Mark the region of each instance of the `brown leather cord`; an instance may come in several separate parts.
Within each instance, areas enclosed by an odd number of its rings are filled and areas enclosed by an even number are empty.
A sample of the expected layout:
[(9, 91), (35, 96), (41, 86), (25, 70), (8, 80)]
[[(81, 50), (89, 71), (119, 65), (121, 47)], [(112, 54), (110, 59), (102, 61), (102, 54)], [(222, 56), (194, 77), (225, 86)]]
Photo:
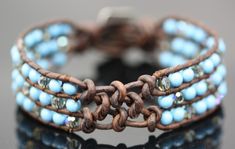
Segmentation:
[[(216, 108), (207, 112), (201, 116), (195, 115), (190, 119), (186, 119), (181, 122), (173, 123), (166, 126), (160, 123), (161, 114), (163, 110), (156, 105), (145, 106), (145, 100), (153, 100), (154, 96), (163, 96), (178, 92), (202, 80), (209, 78), (210, 76), (215, 70), (210, 74), (206, 74), (198, 78), (194, 78), (191, 82), (185, 83), (178, 87), (165, 91), (158, 90), (155, 85), (156, 79), (198, 64), (208, 58), (218, 50), (218, 37), (216, 33), (202, 24), (195, 21), (174, 16), (170, 17), (181, 20), (197, 25), (202, 28), (211, 36), (215, 38), (215, 43), (212, 49), (208, 50), (208, 52), (193, 59), (184, 64), (156, 71), (151, 75), (146, 74), (139, 77), (137, 81), (132, 82), (125, 84), (119, 81), (115, 80), (109, 85), (101, 86), (95, 86), (95, 83), (91, 79), (86, 79), (83, 81), (71, 76), (57, 73), (46, 70), (37, 65), (36, 63), (28, 58), (24, 49), (23, 37), (27, 32), (21, 35), (17, 43), (17, 44), (23, 63), (27, 63), (30, 67), (34, 69), (43, 76), (54, 79), (72, 83), (78, 86), (83, 90), (75, 95), (68, 95), (64, 93), (56, 93), (42, 87), (26, 78), (25, 79), (30, 85), (54, 96), (69, 99), (80, 100), (84, 103), (88, 103), (93, 102), (97, 104), (95, 111), (90, 110), (87, 105), (84, 105), (82, 110), (75, 113), (69, 112), (65, 109), (56, 109), (51, 106), (42, 106), (39, 102), (34, 100), (29, 97), (29, 99), (35, 102), (37, 106), (45, 108), (71, 116), (80, 117), (81, 121), (79, 126), (75, 128), (69, 128), (65, 126), (57, 126), (51, 122), (46, 124), (71, 132), (81, 130), (87, 133), (90, 133), (96, 129), (112, 129), (118, 132), (124, 130), (126, 126), (135, 127), (147, 127), (149, 131), (153, 131), (157, 128), (163, 130), (168, 130), (177, 128), (188, 123), (196, 121), (212, 113)], [(146, 51), (150, 51), (157, 47), (159, 41), (163, 39), (161, 25), (165, 18), (161, 21), (153, 25), (152, 31), (144, 27), (149, 26), (148, 24), (132, 23), (108, 24), (104, 26), (97, 26), (91, 30), (91, 29), (74, 25), (76, 32), (70, 37), (75, 41), (79, 41), (79, 45), (70, 45), (69, 52), (79, 52), (89, 47), (95, 47), (101, 50), (108, 52), (113, 55), (120, 54), (124, 50), (132, 46), (140, 47)], [(205, 95), (197, 97), (191, 101), (185, 101), (182, 103), (173, 107), (181, 106), (191, 104), (215, 92), (216, 90), (209, 90)], [(97, 121), (103, 121), (109, 114), (113, 117), (112, 122), (105, 124), (101, 124)], [(142, 121), (135, 121), (141, 114), (145, 119)], [(51, 23), (47, 23), (42, 26), (38, 26), (34, 28), (46, 26)], [(132, 91), (139, 88), (139, 92)]]

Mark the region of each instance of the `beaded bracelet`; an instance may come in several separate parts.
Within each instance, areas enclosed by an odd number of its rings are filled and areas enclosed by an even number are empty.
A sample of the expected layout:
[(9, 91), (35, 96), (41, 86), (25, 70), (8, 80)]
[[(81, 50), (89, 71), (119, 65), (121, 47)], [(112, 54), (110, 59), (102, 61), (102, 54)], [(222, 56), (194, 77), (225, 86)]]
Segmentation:
[[(55, 21), (46, 23), (32, 28), (22, 34), (11, 51), (12, 60), (14, 69), (12, 73), (12, 86), (13, 90), (16, 95), (16, 101), (18, 105), (36, 119), (45, 124), (71, 132), (82, 131), (89, 133), (96, 129), (112, 129), (118, 132), (124, 130), (126, 126), (135, 127), (147, 127), (149, 131), (153, 131), (157, 128), (163, 130), (169, 130), (174, 129), (203, 118), (212, 113), (217, 109), (227, 91), (225, 79), (226, 69), (222, 62), (222, 56), (226, 49), (225, 45), (222, 39), (218, 37), (216, 33), (201, 23), (180, 17), (172, 16), (163, 19), (157, 23), (129, 21), (116, 18), (104, 24), (91, 27), (88, 25), (76, 25), (68, 21)], [(115, 56), (120, 55), (127, 49), (131, 47), (138, 47), (153, 56), (156, 51), (158, 58), (155, 59), (162, 68), (151, 75), (141, 75), (138, 80), (125, 84), (117, 80), (113, 81), (110, 85), (98, 86), (90, 79), (80, 80), (70, 75), (51, 72), (52, 68), (62, 67), (66, 62), (68, 53), (80, 52), (90, 47), (93, 47)], [(110, 115), (113, 119), (108, 123), (101, 123)], [(95, 103), (95, 109), (89, 106)]]

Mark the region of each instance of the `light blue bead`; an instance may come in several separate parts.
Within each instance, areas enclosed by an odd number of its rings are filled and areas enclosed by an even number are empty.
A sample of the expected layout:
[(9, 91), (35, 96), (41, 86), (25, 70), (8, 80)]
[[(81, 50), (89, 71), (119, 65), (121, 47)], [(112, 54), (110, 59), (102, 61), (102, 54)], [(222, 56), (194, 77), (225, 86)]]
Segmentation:
[(47, 122), (51, 122), (52, 120), (53, 112), (47, 109), (42, 109), (40, 113), (40, 115), (43, 121)]
[(34, 46), (36, 44), (43, 40), (43, 32), (41, 30), (37, 29), (35, 30), (34, 30), (31, 32), (30, 32), (25, 36), (24, 41), (25, 45), (30, 48)]
[(169, 75), (169, 79), (172, 87), (176, 87), (180, 86), (183, 82), (183, 78), (181, 74), (182, 73), (176, 72), (174, 73)]
[(176, 20), (172, 19), (166, 19), (168, 20), (164, 21), (163, 25), (163, 29), (166, 33), (171, 34), (176, 33), (176, 22), (177, 24)]
[(63, 86), (63, 90), (66, 94), (73, 95), (77, 93), (77, 89), (75, 85), (68, 83), (64, 83)]
[(212, 56), (210, 58), (211, 61), (213, 62), (214, 66), (218, 66), (221, 60), (220, 56), (217, 54), (216, 53), (212, 54)]
[(49, 69), (49, 64), (48, 60), (44, 59), (41, 59), (37, 61), (37, 64), (44, 69)]
[(185, 45), (185, 40), (181, 38), (177, 37), (178, 38), (174, 38), (171, 43), (171, 46), (172, 50), (178, 53), (181, 53)]
[(205, 94), (207, 92), (208, 86), (207, 88), (207, 83), (205, 81), (201, 81), (197, 83), (196, 82), (195, 87), (197, 94), (198, 95), (200, 96)]
[(170, 111), (165, 111), (162, 113), (161, 120), (161, 124), (166, 125), (168, 125), (172, 123), (173, 121), (173, 117)]
[(174, 55), (170, 61), (171, 63), (170, 67), (171, 66), (176, 66), (182, 64), (184, 64), (186, 62), (185, 58), (181, 57), (183, 56), (178, 55)]
[(223, 78), (219, 73), (215, 73), (211, 75), (210, 78), (210, 79), (212, 82), (213, 83), (218, 86), (221, 82), (222, 82)]
[(174, 100), (172, 95), (170, 95), (163, 97), (159, 97), (158, 99), (158, 103), (160, 106), (161, 107), (165, 109), (170, 108), (173, 104)]
[(227, 73), (227, 71), (225, 65), (222, 64), (218, 66), (216, 72), (217, 73), (221, 75), (221, 77), (225, 77)]
[(61, 91), (62, 89), (61, 84), (62, 86), (62, 82), (58, 80), (54, 80), (54, 79), (50, 81), (49, 84), (49, 89), (52, 91), (57, 93)]
[(24, 78), (19, 74), (16, 78), (15, 81), (18, 88), (24, 87), (23, 86), (25, 82)]
[(181, 53), (186, 57), (188, 58), (192, 58), (195, 57), (198, 52), (199, 47), (194, 43), (190, 41), (189, 41), (185, 42), (185, 44), (183, 45), (183, 49), (181, 49)]
[(16, 94), (16, 101), (17, 105), (22, 106), (24, 102), (25, 96), (24, 97), (23, 93), (20, 92)]
[(23, 108), (27, 111), (31, 112), (35, 106), (35, 102), (34, 104), (30, 99), (26, 98), (23, 103)]
[(51, 103), (52, 95), (50, 95), (44, 92), (41, 92), (40, 97), (39, 95), (39, 100), (42, 105), (45, 106), (50, 104)]
[(197, 114), (202, 114), (206, 112), (207, 108), (206, 102), (203, 100), (201, 100), (193, 104), (193, 108), (194, 107)]
[(209, 49), (213, 48), (214, 44), (215, 46), (215, 41), (213, 37), (209, 37), (206, 42), (206, 45), (208, 48)]
[(15, 46), (14, 45), (11, 49), (11, 55), (12, 61), (15, 65), (19, 65), (21, 62), (21, 58), (17, 47)]
[(38, 100), (39, 98), (39, 96), (41, 92), (40, 90), (34, 87), (31, 87), (29, 93), (30, 97), (34, 99), (34, 100)]
[(63, 125), (64, 124), (67, 117), (66, 115), (62, 114), (61, 114), (54, 112), (53, 117), (54, 118), (52, 118), (54, 123), (57, 125)]
[(29, 75), (29, 73), (31, 69), (29, 65), (25, 63), (25, 65), (24, 63), (21, 69), (22, 74), (26, 77), (30, 76)]
[(52, 58), (52, 63), (57, 66), (62, 66), (66, 64), (67, 60), (67, 55), (63, 52), (57, 52), (59, 53), (55, 53)]
[(216, 105), (216, 100), (215, 96), (211, 95), (207, 97), (205, 101), (206, 101), (207, 107), (209, 109), (213, 109)]
[(202, 42), (206, 39), (207, 35), (205, 31), (202, 29), (198, 27), (197, 26), (193, 39), (196, 40), (198, 42)]
[(190, 68), (186, 68), (188, 69), (183, 70), (182, 74), (183, 78), (184, 83), (185, 82), (189, 82), (193, 80), (194, 76), (194, 71)]
[(72, 99), (68, 99), (66, 102), (66, 107), (68, 111), (72, 112), (76, 112), (81, 109), (81, 103), (79, 99), (77, 102)]
[(222, 95), (226, 95), (227, 93), (227, 89), (228, 91), (227, 87), (227, 83), (226, 82), (222, 82), (220, 86), (218, 88), (218, 93), (220, 93)]
[(15, 80), (18, 76), (19, 74), (20, 76), (18, 69), (13, 69), (15, 70), (12, 70), (11, 76), (12, 80)]
[(185, 30), (186, 30), (185, 33), (185, 34), (188, 38), (192, 38), (194, 35), (196, 31), (196, 27), (194, 25), (190, 24), (188, 24)]
[(186, 111), (185, 110), (184, 108), (180, 107), (177, 108), (172, 110), (172, 113), (174, 121), (179, 122), (183, 120), (185, 116)]
[(34, 83), (38, 82), (38, 80), (39, 80), (41, 75), (39, 75), (41, 74), (36, 71), (37, 70), (31, 69), (29, 73), (29, 79)]
[(55, 40), (51, 40), (46, 42), (41, 43), (35, 48), (36, 52), (40, 54), (42, 57), (48, 56), (53, 53), (57, 51), (58, 51), (58, 46), (56, 41)]
[(15, 82), (15, 81), (11, 83), (11, 88), (14, 94), (17, 90), (17, 86)]
[(27, 51), (26, 56), (27, 54), (27, 58), (31, 59), (29, 60), (34, 60), (35, 58), (35, 54), (31, 51)]
[(226, 46), (222, 38), (220, 38), (219, 41), (219, 51), (223, 53), (226, 51)]
[(163, 51), (165, 52), (161, 52), (158, 59), (159, 59), (159, 62), (162, 67), (170, 67), (171, 65), (171, 61), (173, 57), (173, 54), (172, 53), (168, 51)]
[(67, 35), (72, 32), (72, 29), (70, 25), (66, 24), (53, 24), (49, 26), (48, 29), (48, 34), (49, 32), (50, 36), (55, 37), (62, 35)]
[(205, 74), (206, 72), (207, 74), (212, 72), (214, 70), (214, 66), (213, 62), (209, 59), (206, 60), (200, 64)]
[(192, 86), (187, 88), (182, 91), (183, 93), (184, 98), (187, 100), (191, 100), (195, 98), (196, 96), (196, 91), (194, 87)]

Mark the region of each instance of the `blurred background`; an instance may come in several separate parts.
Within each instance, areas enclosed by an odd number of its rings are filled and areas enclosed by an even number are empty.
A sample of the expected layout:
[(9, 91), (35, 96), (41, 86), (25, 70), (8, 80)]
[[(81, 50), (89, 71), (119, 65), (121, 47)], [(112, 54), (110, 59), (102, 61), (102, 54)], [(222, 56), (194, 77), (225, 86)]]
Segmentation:
[[(223, 132), (221, 141), (221, 147), (227, 149), (233, 147), (235, 135), (235, 126), (234, 128), (235, 117), (233, 117), (235, 100), (234, 101), (235, 94), (234, 90), (235, 76), (234, 58), (235, 52), (234, 34), (235, 14), (235, 1), (231, 0), (216, 1), (214, 0), (200, 0), (190, 1), (186, 0), (174, 1), (170, 1), (150, 0), (146, 1), (136, 0), (102, 0), (96, 1), (88, 0), (84, 1), (78, 0), (63, 1), (51, 0), (44, 0), (36, 1), (26, 0), (20, 1), (6, 0), (0, 2), (0, 47), (1, 51), (0, 58), (0, 101), (0, 116), (1, 120), (0, 129), (0, 142), (1, 148), (13, 149), (17, 147), (16, 126), (17, 128), (16, 117), (16, 109), (14, 96), (12, 95), (11, 88), (11, 68), (10, 49), (20, 32), (35, 24), (53, 19), (66, 18), (78, 23), (84, 21), (95, 21), (98, 13), (101, 8), (108, 6), (129, 6), (133, 8), (133, 12), (136, 17), (142, 18), (145, 16), (149, 16), (158, 19), (173, 14), (192, 18), (203, 22), (218, 32), (220, 36), (224, 38), (227, 46), (227, 50), (225, 56), (225, 61), (228, 72), (227, 80), (229, 88), (229, 94), (225, 97), (224, 106), (225, 118), (223, 124)], [(116, 145), (120, 143), (124, 143), (128, 146), (147, 142), (149, 135), (159, 135), (160, 132), (149, 133), (146, 129), (138, 129), (128, 128), (127, 130), (121, 133), (116, 133), (112, 131), (96, 131), (93, 133), (88, 135), (83, 133), (78, 133), (82, 138), (87, 139), (92, 137), (98, 142), (102, 144), (109, 144)], [(66, 71), (72, 70), (75, 65), (83, 72), (87, 73), (91, 73), (94, 68), (94, 65), (97, 53), (92, 53), (92, 52), (82, 57), (80, 57), (79, 66), (75, 64), (68, 67)]]

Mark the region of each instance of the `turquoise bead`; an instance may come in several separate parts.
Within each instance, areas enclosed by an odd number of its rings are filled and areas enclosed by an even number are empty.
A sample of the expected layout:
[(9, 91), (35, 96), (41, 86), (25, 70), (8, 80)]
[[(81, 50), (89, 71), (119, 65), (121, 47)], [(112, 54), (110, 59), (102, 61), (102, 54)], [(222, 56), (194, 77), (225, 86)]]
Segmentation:
[(226, 46), (222, 38), (220, 38), (219, 41), (219, 51), (223, 53), (226, 51)]
[(206, 39), (207, 35), (205, 31), (202, 29), (198, 27), (195, 28), (195, 33), (193, 37), (193, 39), (197, 41), (198, 42), (202, 42)]
[(31, 87), (29, 93), (29, 94), (32, 99), (37, 100), (39, 99), (39, 96), (41, 92), (40, 90), (34, 87)]
[(176, 25), (177, 21), (173, 19), (166, 19), (168, 20), (164, 21), (163, 25), (163, 29), (166, 33), (171, 34), (176, 33)]
[(181, 48), (181, 52), (184, 56), (188, 58), (192, 58), (195, 57), (198, 52), (199, 47), (194, 43), (190, 41), (186, 41), (188, 42), (184, 42), (186, 43), (184, 44), (182, 50)]
[(17, 105), (22, 106), (24, 102), (25, 96), (24, 97), (23, 93), (20, 92), (16, 94), (16, 101)]
[(197, 114), (202, 114), (206, 112), (207, 108), (206, 102), (203, 100), (201, 100), (193, 104), (193, 108), (194, 107)]
[(37, 61), (37, 64), (44, 69), (48, 69), (49, 68), (49, 64), (48, 60), (44, 59), (41, 59)]
[(214, 66), (213, 62), (209, 59), (206, 60), (199, 65), (202, 67), (202, 68), (205, 74), (206, 72), (207, 74), (212, 72), (214, 70)]
[(180, 107), (177, 108), (172, 110), (172, 113), (174, 121), (179, 122), (183, 120), (185, 116), (186, 112), (184, 108)]
[(205, 81), (201, 81), (197, 83), (196, 82), (195, 87), (197, 94), (198, 95), (200, 96), (205, 94), (207, 91), (208, 87), (206, 82)]
[(61, 88), (62, 82), (57, 80), (52, 79), (49, 83), (49, 89), (52, 91), (57, 93), (61, 91), (63, 89)]
[(227, 73), (227, 71), (225, 65), (222, 64), (218, 66), (216, 72), (217, 73), (221, 75), (223, 77), (225, 77)]
[(187, 88), (182, 91), (183, 93), (184, 98), (187, 100), (191, 100), (195, 98), (196, 96), (196, 91), (194, 87), (192, 86)]
[(27, 58), (31, 59), (29, 60), (34, 60), (35, 58), (35, 54), (31, 51), (27, 51), (26, 56), (27, 54)]
[(21, 60), (19, 52), (17, 47), (15, 46), (14, 45), (11, 49), (11, 55), (12, 61), (15, 65), (19, 65), (21, 62)]
[(185, 82), (189, 82), (193, 80), (194, 76), (194, 71), (190, 68), (186, 68), (188, 69), (183, 70), (182, 74), (183, 78), (184, 83)]
[(44, 92), (41, 92), (40, 97), (39, 95), (39, 100), (42, 105), (45, 106), (50, 104), (51, 103), (52, 95), (48, 94)]
[(36, 71), (37, 70), (31, 69), (29, 73), (29, 79), (34, 83), (38, 82), (38, 80), (39, 80), (41, 75), (39, 75), (41, 74)]
[(221, 61), (221, 59), (219, 55), (215, 53), (213, 54), (212, 55), (210, 58), (211, 61), (213, 62), (214, 66), (218, 66)]
[(72, 32), (72, 29), (70, 25), (66, 24), (53, 24), (49, 26), (48, 29), (48, 34), (49, 32), (50, 36), (54, 37), (57, 37), (61, 35), (67, 35)]
[(215, 46), (215, 41), (213, 37), (209, 37), (206, 42), (206, 46), (210, 49), (213, 48), (214, 44)]
[(47, 109), (41, 109), (40, 116), (43, 121), (47, 122), (51, 122), (52, 120), (53, 112)]
[(210, 80), (217, 86), (221, 84), (220, 83), (223, 81), (223, 77), (218, 73), (215, 73), (210, 76)]
[(64, 83), (63, 86), (63, 90), (65, 93), (69, 95), (73, 95), (77, 93), (77, 87), (75, 85), (68, 83)]
[(170, 67), (171, 65), (171, 61), (173, 57), (173, 54), (172, 53), (168, 51), (163, 51), (165, 52), (161, 52), (159, 56), (159, 62), (162, 67)]
[(220, 93), (222, 95), (226, 95), (227, 93), (227, 89), (228, 91), (227, 87), (227, 83), (226, 82), (222, 82), (219, 86), (218, 89), (218, 93)]
[(31, 112), (35, 106), (35, 102), (34, 104), (30, 99), (26, 98), (23, 103), (23, 107), (26, 111)]
[(16, 79), (15, 77), (16, 86), (19, 88), (23, 87), (23, 86), (25, 82), (24, 78), (19, 74), (17, 77)]
[(79, 99), (77, 102), (72, 99), (68, 99), (66, 102), (66, 109), (71, 112), (76, 112), (81, 109), (81, 103)]
[(191, 38), (193, 37), (196, 31), (196, 27), (193, 25), (192, 24), (188, 24), (186, 28), (185, 29), (185, 33), (186, 37)]
[(24, 63), (21, 69), (22, 74), (26, 77), (30, 76), (29, 75), (29, 73), (31, 69), (29, 65), (25, 63), (25, 65)]
[(52, 63), (57, 66), (62, 66), (66, 64), (67, 60), (67, 55), (63, 52), (57, 52), (59, 53), (55, 53), (52, 58)]
[(36, 52), (40, 54), (40, 56), (44, 57), (48, 56), (53, 53), (57, 51), (58, 51), (58, 46), (56, 41), (55, 40), (51, 40), (46, 42), (41, 43), (35, 48)]
[(26, 35), (24, 38), (24, 42), (27, 47), (30, 48), (34, 46), (36, 44), (43, 40), (43, 32), (41, 30), (37, 29), (35, 30), (34, 30)]
[(172, 87), (176, 87), (180, 86), (183, 82), (183, 78), (181, 74), (182, 73), (176, 72), (174, 73), (169, 75), (169, 79)]
[(186, 62), (185, 58), (181, 57), (183, 56), (178, 55), (174, 55), (170, 61), (171, 63), (170, 67), (171, 66), (176, 66), (182, 64), (184, 64)]
[(178, 38), (174, 38), (171, 43), (171, 46), (172, 50), (178, 53), (181, 53), (185, 45), (185, 40), (181, 38), (177, 37)]
[(161, 124), (166, 125), (168, 125), (172, 123), (173, 121), (173, 117), (170, 111), (165, 111), (162, 113), (161, 120)]
[(211, 95), (209, 96), (205, 99), (206, 105), (207, 103), (207, 108), (209, 109), (213, 109), (216, 105), (216, 100), (215, 96)]
[(57, 125), (64, 125), (65, 121), (67, 117), (66, 115), (62, 114), (61, 114), (54, 112), (53, 117), (52, 116), (53, 122)]
[(159, 97), (158, 99), (158, 103), (160, 106), (161, 107), (165, 109), (169, 108), (173, 105), (174, 99), (173, 100), (173, 95), (169, 95), (164, 97)]
[(18, 70), (19, 69), (14, 69), (13, 71), (12, 69), (11, 78), (13, 80), (15, 80), (20, 74)]

